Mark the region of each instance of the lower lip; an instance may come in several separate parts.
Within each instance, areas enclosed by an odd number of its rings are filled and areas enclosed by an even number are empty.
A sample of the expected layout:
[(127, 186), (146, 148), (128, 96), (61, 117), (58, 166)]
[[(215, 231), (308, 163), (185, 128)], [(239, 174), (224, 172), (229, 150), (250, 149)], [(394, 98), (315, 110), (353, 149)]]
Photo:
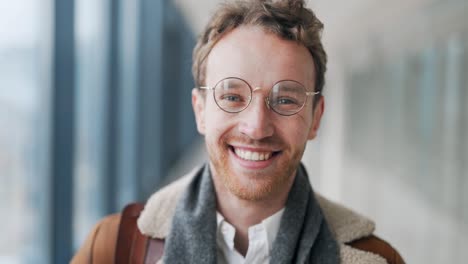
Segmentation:
[(274, 155), (267, 160), (261, 161), (257, 161), (245, 160), (241, 158), (236, 154), (235, 153), (232, 148), (228, 148), (230, 153), (234, 158), (237, 162), (239, 164), (243, 167), (249, 169), (257, 170), (259, 169), (263, 169), (271, 165), (274, 161), (280, 154), (281, 153), (278, 153)]

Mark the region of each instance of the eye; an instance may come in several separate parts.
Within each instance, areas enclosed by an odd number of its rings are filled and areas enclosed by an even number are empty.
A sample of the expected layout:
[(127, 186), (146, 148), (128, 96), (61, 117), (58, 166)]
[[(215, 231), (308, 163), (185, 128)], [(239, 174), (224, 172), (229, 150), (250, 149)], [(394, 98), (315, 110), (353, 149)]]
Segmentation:
[(223, 100), (231, 102), (242, 102), (243, 100), (242, 96), (241, 95), (233, 94), (225, 94), (220, 97), (221, 100)]
[(288, 97), (280, 97), (279, 99), (278, 97), (275, 103), (277, 105), (297, 105), (298, 103), (298, 101), (296, 99)]

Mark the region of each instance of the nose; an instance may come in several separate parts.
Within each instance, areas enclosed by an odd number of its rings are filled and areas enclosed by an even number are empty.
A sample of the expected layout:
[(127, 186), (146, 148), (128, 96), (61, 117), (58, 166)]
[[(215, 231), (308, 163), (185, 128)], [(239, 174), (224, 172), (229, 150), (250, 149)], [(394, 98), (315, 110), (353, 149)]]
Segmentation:
[[(260, 140), (264, 138), (271, 137), (274, 133), (274, 127), (271, 118), (270, 114), (271, 112), (268, 108), (268, 106), (265, 101), (264, 102), (260, 96), (253, 98), (250, 104), (245, 110), (240, 113), (239, 118), (241, 119), (239, 123), (239, 131), (243, 134), (254, 140)], [(254, 100), (256, 98), (259, 100)]]

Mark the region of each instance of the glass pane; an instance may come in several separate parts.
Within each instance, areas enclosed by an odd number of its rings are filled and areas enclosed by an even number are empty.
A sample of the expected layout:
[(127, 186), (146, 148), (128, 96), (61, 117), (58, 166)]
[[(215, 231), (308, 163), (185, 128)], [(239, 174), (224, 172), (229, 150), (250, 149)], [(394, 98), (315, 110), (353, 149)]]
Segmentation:
[(0, 239), (0, 263), (48, 263), (49, 241), (48, 201), (49, 185), (48, 167), (49, 159), (49, 121), (51, 38), (51, 0), (20, 0), (12, 1), (0, 0), (0, 128), (0, 163), (0, 209), (2, 213), (0, 220), (0, 229), (3, 239)]
[(106, 131), (108, 119), (106, 115), (107, 111), (108, 71), (108, 43), (109, 30), (108, 25), (110, 8), (107, 0), (96, 1), (92, 0), (76, 0), (76, 29), (77, 73), (76, 77), (77, 93), (76, 157), (75, 165), (74, 194), (74, 248), (79, 247), (92, 227), (106, 212), (105, 166), (106, 162)]

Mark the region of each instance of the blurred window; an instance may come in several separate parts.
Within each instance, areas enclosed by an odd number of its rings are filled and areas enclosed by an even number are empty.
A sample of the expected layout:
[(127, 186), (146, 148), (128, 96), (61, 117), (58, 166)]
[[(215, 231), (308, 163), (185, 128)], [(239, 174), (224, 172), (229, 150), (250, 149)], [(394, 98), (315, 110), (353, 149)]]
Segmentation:
[(84, 242), (85, 236), (96, 222), (106, 213), (106, 171), (107, 115), (108, 80), (109, 62), (109, 26), (110, 6), (107, 0), (98, 1), (92, 0), (76, 0), (75, 5), (76, 80), (76, 118), (74, 182), (74, 214), (73, 222), (74, 232), (74, 249)]
[(0, 0), (0, 102), (0, 179), (0, 232), (3, 236), (0, 240), (0, 263), (49, 263), (49, 200), (49, 181), (48, 166), (50, 153), (49, 146), (50, 103), (51, 45), (51, 0), (18, 0), (12, 1)]
[(419, 48), (407, 52), (404, 45), (392, 47), (400, 52), (399, 56), (387, 56), (376, 44), (370, 51), (374, 54), (367, 64), (357, 68), (347, 68), (347, 76), (350, 80), (346, 116), (347, 123), (346, 146), (346, 168), (350, 168), (343, 180), (343, 199), (351, 204), (358, 205), (373, 216), (385, 237), (399, 248), (408, 263), (462, 263), (468, 256), (466, 249), (468, 242), (467, 191), (468, 185), (468, 143), (467, 139), (468, 123), (468, 80), (466, 74), (468, 70), (468, 37), (461, 31), (427, 42)]

